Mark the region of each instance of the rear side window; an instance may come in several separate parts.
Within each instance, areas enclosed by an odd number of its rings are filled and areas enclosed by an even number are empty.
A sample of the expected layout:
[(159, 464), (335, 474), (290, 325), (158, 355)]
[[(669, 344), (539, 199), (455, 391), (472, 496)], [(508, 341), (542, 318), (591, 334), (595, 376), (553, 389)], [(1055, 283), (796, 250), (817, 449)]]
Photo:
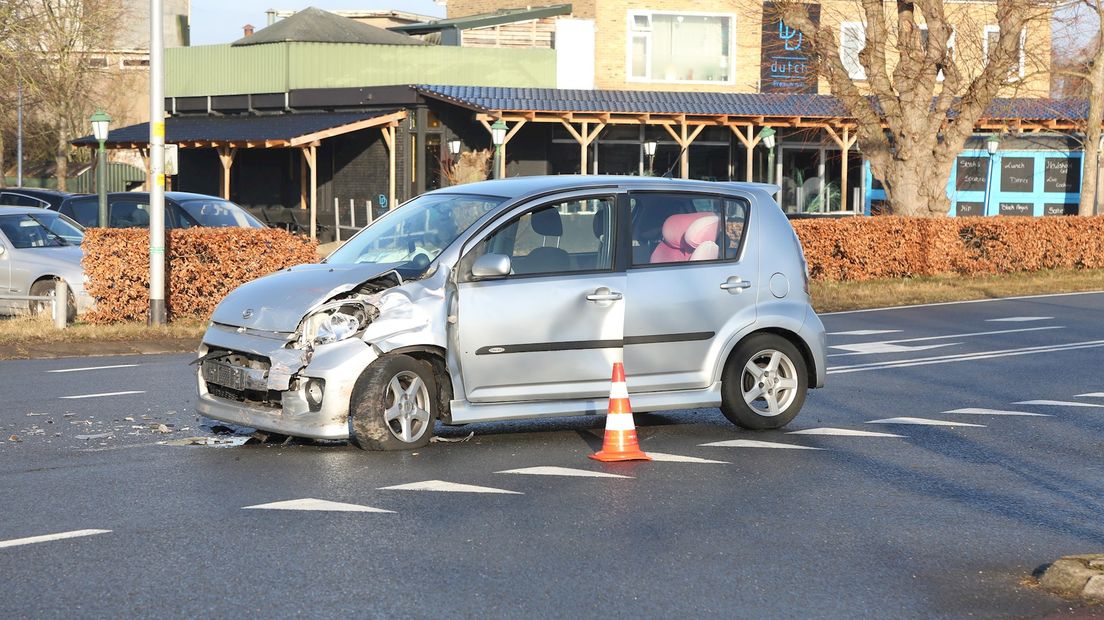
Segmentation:
[(9, 192), (0, 193), (0, 205), (11, 206), (17, 206), (36, 207), (41, 208), (47, 206), (43, 201), (31, 197)]
[(631, 231), (633, 266), (738, 259), (748, 215), (748, 203), (745, 199), (710, 195), (675, 193), (637, 193), (631, 197)]
[(98, 198), (94, 196), (90, 197), (75, 199), (66, 201), (61, 208), (60, 212), (75, 220), (84, 227), (93, 227), (98, 226)]

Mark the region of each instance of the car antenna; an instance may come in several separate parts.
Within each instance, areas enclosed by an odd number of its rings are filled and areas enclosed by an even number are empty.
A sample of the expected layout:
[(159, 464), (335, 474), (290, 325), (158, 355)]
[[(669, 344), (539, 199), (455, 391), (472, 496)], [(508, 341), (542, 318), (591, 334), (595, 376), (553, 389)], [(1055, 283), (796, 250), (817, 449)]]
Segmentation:
[(673, 178), (671, 176), (676, 165), (678, 165), (682, 158), (683, 154), (687, 151), (688, 145), (685, 145), (680, 151), (678, 155), (667, 170), (662, 176), (662, 178)]

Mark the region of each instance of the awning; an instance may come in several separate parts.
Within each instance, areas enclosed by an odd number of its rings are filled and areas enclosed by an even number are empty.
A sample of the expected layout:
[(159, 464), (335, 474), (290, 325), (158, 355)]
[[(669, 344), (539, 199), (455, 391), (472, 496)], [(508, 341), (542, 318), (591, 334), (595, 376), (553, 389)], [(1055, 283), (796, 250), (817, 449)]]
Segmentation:
[[(386, 126), (405, 118), (406, 111), (390, 109), (370, 112), (298, 113), (272, 115), (182, 116), (167, 118), (165, 122), (165, 144), (178, 144), (181, 148), (293, 148), (311, 144), (324, 139), (368, 128)], [(149, 123), (142, 123), (111, 130), (105, 143), (108, 148), (147, 148), (149, 141)], [(71, 142), (77, 146), (98, 146), (93, 136), (85, 136)]]

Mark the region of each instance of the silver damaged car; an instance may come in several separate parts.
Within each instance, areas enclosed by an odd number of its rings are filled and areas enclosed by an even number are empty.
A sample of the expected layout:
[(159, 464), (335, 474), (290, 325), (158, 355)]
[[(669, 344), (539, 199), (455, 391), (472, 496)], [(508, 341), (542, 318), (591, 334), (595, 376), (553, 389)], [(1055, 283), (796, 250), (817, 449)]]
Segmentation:
[(350, 439), (363, 449), (412, 449), (428, 443), (436, 421), (452, 425), (507, 419), (606, 413), (612, 363), (623, 360), (635, 411), (717, 407), (734, 423), (747, 429), (774, 429), (789, 423), (803, 405), (807, 390), (825, 384), (825, 329), (810, 305), (806, 267), (798, 239), (772, 196), (776, 186), (647, 178), (555, 176), (518, 178), (449, 187), (411, 199), (361, 231), (320, 264), (295, 266), (240, 286), (218, 304), (199, 351), (197, 411), (203, 416), (278, 433), (320, 439)]

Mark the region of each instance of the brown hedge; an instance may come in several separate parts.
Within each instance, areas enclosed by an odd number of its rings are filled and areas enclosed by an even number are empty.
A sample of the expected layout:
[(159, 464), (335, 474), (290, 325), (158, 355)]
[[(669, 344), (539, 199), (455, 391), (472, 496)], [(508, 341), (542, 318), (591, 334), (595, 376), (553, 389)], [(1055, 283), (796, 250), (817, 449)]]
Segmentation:
[(812, 278), (824, 280), (860, 280), (931, 275), (946, 273), (985, 274), (1052, 269), (1104, 269), (1104, 217), (1045, 217), (1031, 218), (1009, 217), (913, 218), (886, 216), (823, 220), (796, 220), (792, 223), (802, 243)]
[[(292, 265), (317, 261), (317, 244), (312, 240), (275, 229), (217, 228), (194, 228), (168, 231), (166, 237), (166, 304), (169, 318), (190, 317), (206, 318), (229, 291), (243, 283)], [(96, 300), (96, 308), (81, 318), (89, 322), (105, 323), (148, 318), (149, 237), (146, 229), (107, 229), (91, 228), (86, 231), (82, 246), (84, 253), (82, 264), (87, 278), (86, 289)]]

